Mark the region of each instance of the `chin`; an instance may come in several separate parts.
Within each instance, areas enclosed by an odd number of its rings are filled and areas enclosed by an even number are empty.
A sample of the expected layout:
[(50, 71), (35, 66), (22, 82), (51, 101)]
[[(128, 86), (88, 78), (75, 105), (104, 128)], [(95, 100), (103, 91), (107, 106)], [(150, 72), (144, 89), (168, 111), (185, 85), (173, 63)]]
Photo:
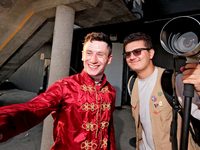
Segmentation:
[(98, 76), (96, 75), (98, 74), (88, 71), (90, 72), (87, 72), (89, 76), (94, 77)]

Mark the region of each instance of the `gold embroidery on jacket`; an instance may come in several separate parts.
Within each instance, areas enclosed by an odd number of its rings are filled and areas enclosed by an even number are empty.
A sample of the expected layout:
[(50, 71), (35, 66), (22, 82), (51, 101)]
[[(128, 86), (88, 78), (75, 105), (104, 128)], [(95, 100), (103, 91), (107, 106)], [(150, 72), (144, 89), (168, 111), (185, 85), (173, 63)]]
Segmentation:
[(97, 148), (97, 144), (92, 142), (93, 141), (89, 142), (87, 140), (81, 143), (81, 149), (89, 150), (90, 147), (92, 149), (90, 150), (95, 150)]
[[(82, 86), (81, 84), (81, 89), (84, 91), (95, 92), (95, 87), (91, 86), (92, 85), (86, 86), (84, 83)], [(101, 93), (109, 93), (108, 86), (105, 87), (100, 90)]]
[(83, 91), (87, 91), (87, 87), (84, 83), (84, 85), (81, 85), (81, 87)]
[(91, 94), (91, 92), (95, 92), (94, 87), (90, 85), (88, 86), (87, 86), (84, 84), (85, 85), (81, 85), (81, 90), (85, 91), (89, 91)]
[(102, 149), (103, 147), (106, 148), (107, 147), (107, 143), (108, 139), (106, 138), (103, 139), (103, 144), (101, 146)]
[(109, 110), (111, 109), (111, 103), (106, 104), (108, 103), (103, 103), (102, 106), (102, 110), (105, 111), (106, 109)]
[[(89, 122), (82, 124), (82, 128), (86, 130), (87, 131), (91, 131), (89, 130), (93, 131), (98, 129), (98, 125), (92, 122), (89, 123)], [(101, 125), (101, 127), (100, 127), (102, 130), (108, 127), (109, 126), (109, 122), (104, 121), (100, 123)]]
[(108, 93), (109, 93), (108, 86), (105, 87), (100, 90), (100, 92), (105, 93), (103, 92)]
[(91, 103), (90, 108), (93, 112), (95, 110), (98, 109), (98, 105), (93, 103)]
[[(100, 122), (102, 113), (102, 111), (109, 110), (111, 109), (111, 103), (102, 103), (102, 98), (100, 92), (101, 93), (107, 93), (111, 92), (108, 90), (108, 86), (104, 87), (105, 88), (99, 89), (99, 91), (100, 93), (98, 94), (96, 90), (96, 87), (90, 86), (92, 85), (87, 86), (84, 84), (82, 85), (81, 86), (81, 90), (86, 91), (84, 92), (89, 91), (91, 94), (91, 92), (95, 92), (96, 96), (96, 104), (92, 103), (90, 104), (87, 102), (83, 104), (82, 105), (82, 110), (89, 111), (89, 110), (93, 111), (97, 110), (96, 114), (96, 118), (97, 124), (92, 123), (94, 122), (88, 123), (86, 123), (82, 125), (82, 128), (86, 130), (87, 131), (95, 131), (96, 129), (96, 139), (98, 136), (98, 130), (100, 129), (101, 139), (101, 144), (100, 142), (101, 147), (107, 147), (107, 143), (108, 139), (104, 138), (102, 141), (102, 130), (109, 126), (109, 122), (104, 122), (106, 121)], [(87, 140), (81, 143), (81, 149), (90, 150), (88, 149), (95, 150), (97, 148), (97, 144), (92, 142), (93, 141), (89, 142)], [(97, 96), (99, 95), (100, 97), (100, 106), (99, 108)], [(100, 124), (100, 128), (98, 126), (99, 122)], [(98, 115), (100, 112), (100, 116)]]
[(108, 127), (109, 126), (109, 122), (107, 122), (103, 121), (102, 123), (101, 121), (101, 129), (104, 129)]
[(95, 90), (92, 90), (95, 88), (90, 85), (88, 87), (88, 91), (91, 92), (95, 92)]
[(82, 104), (82, 110), (88, 111), (89, 110), (93, 111), (98, 109), (98, 105), (93, 103), (90, 104), (86, 102), (87, 103)]
[(83, 123), (82, 128), (85, 129), (87, 131), (91, 130), (92, 131), (97, 130), (98, 126), (98, 125), (92, 122), (90, 123), (88, 122), (84, 124)]

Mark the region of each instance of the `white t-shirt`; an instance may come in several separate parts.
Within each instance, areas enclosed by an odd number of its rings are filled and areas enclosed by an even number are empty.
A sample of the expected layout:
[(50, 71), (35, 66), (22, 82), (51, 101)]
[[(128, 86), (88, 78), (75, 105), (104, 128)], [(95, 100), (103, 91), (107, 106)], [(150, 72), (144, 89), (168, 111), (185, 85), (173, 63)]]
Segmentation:
[(148, 78), (144, 79), (139, 79), (138, 77), (138, 89), (140, 101), (140, 111), (139, 109), (140, 120), (142, 124), (143, 128), (142, 134), (143, 142), (140, 146), (140, 149), (143, 150), (155, 150), (154, 142), (153, 140), (152, 127), (150, 115), (149, 106), (149, 102), (151, 95), (152, 92), (155, 86), (155, 85), (157, 78), (158, 70), (156, 67), (154, 71)]

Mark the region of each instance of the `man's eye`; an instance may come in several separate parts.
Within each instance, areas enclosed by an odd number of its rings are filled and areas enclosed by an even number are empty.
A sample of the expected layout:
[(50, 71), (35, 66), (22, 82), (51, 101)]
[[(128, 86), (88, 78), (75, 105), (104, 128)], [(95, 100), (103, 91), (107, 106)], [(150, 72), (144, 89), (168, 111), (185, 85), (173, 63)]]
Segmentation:
[(91, 52), (87, 52), (86, 54), (91, 54)]
[(138, 54), (142, 51), (140, 50), (135, 50), (134, 53), (136, 54)]
[(102, 53), (98, 53), (98, 56), (103, 56), (103, 54)]
[(130, 56), (131, 54), (131, 52), (126, 52), (126, 56)]

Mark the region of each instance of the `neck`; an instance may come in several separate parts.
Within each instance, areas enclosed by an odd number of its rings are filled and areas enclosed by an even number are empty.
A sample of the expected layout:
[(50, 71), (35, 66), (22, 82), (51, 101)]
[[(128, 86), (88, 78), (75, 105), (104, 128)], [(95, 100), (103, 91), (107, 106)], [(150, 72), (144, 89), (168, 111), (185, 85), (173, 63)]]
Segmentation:
[(99, 83), (102, 79), (103, 75), (99, 76), (92, 77), (90, 78), (94, 79), (95, 83)]
[(149, 77), (154, 71), (155, 69), (155, 67), (152, 62), (150, 66), (149, 64), (148, 68), (145, 68), (145, 69), (138, 72), (137, 73), (138, 77), (141, 79), (145, 79)]

